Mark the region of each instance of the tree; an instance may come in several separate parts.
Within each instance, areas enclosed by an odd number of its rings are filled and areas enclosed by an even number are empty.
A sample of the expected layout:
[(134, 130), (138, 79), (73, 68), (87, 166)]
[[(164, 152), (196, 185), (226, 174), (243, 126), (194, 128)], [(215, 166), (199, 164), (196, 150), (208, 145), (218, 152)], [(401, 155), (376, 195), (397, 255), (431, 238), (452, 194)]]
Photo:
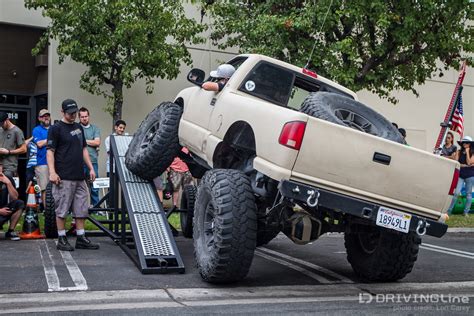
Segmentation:
[(416, 91), (413, 87), (415, 83), (421, 84), (436, 73), (441, 74), (451, 67), (458, 67), (462, 58), (472, 60), (472, 54), (474, 50), (473, 5), (469, 0), (449, 1), (443, 0), (380, 0), (360, 1), (338, 0), (278, 0), (216, 1), (202, 0), (202, 6), (213, 20), (211, 37), (221, 49), (236, 46), (243, 52), (262, 53), (301, 66), (307, 65), (318, 73), (354, 90), (367, 89), (395, 103), (396, 99), (390, 96), (390, 92), (395, 89), (410, 90), (417, 95)]
[(138, 78), (144, 78), (146, 82), (146, 92), (151, 94), (155, 77), (173, 79), (177, 77), (181, 61), (191, 65), (191, 57), (184, 43), (198, 43), (204, 41), (198, 34), (204, 30), (204, 26), (185, 16), (183, 7), (180, 1), (168, 0), (159, 1), (153, 0), (25, 0), (26, 8), (42, 9), (44, 16), (49, 17), (51, 21), (39, 43), (33, 51), (35, 55), (44, 48), (52, 38), (58, 41), (57, 51), (60, 64), (69, 56), (73, 60), (89, 67), (81, 76), (80, 87), (93, 94), (102, 95), (108, 98), (110, 111), (114, 120), (121, 119), (123, 102), (123, 87), (129, 88)]

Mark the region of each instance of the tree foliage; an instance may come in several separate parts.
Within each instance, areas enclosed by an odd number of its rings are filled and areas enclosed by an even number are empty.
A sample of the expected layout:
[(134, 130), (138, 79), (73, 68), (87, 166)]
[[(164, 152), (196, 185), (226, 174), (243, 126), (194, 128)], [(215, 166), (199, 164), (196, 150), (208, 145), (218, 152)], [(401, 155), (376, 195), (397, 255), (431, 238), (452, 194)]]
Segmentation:
[(341, 0), (270, 0), (219, 1), (202, 0), (202, 6), (213, 19), (211, 37), (221, 49), (236, 46), (243, 52), (265, 54), (304, 67), (314, 46), (314, 52), (309, 62), (309, 67), (314, 69), (320, 74), (336, 81), (356, 91), (367, 89), (396, 103), (390, 92), (397, 89), (417, 91), (413, 88), (415, 83), (422, 84), (425, 80), (452, 67), (458, 67), (461, 59), (471, 59), (474, 50), (473, 35), (473, 4), (468, 0), (363, 0), (359, 1)]
[[(181, 62), (191, 65), (191, 57), (185, 44), (203, 42), (199, 34), (205, 28), (193, 20), (186, 17), (181, 1), (167, 0), (158, 1), (154, 0), (25, 0), (26, 8), (43, 9), (43, 15), (52, 19), (44, 35), (32, 53), (37, 53), (45, 47), (52, 38), (58, 41), (57, 53), (61, 64), (68, 56), (73, 60), (89, 67), (81, 76), (80, 86), (88, 92), (108, 97), (113, 103), (112, 113), (114, 120), (121, 118), (123, 99), (123, 87), (129, 88), (137, 79), (144, 78), (146, 82), (146, 92), (151, 93), (155, 77), (173, 79), (178, 75)], [(104, 84), (111, 86), (111, 90), (104, 88)]]

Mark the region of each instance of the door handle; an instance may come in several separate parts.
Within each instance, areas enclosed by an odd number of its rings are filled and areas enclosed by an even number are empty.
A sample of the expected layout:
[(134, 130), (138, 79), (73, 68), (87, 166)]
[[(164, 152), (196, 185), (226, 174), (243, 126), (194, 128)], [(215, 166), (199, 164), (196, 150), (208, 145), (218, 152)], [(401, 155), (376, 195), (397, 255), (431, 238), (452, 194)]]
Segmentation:
[(373, 156), (373, 161), (379, 163), (387, 165), (389, 165), (391, 161), (391, 156), (376, 152), (375, 152)]

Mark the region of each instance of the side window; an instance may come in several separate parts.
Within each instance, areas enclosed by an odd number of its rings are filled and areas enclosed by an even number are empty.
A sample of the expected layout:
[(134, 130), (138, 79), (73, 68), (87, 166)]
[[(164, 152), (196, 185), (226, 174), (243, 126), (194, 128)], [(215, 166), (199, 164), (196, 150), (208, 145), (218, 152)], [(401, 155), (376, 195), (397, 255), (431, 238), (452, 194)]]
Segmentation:
[(242, 83), (239, 90), (279, 105), (286, 106), (292, 87), (294, 76), (292, 72), (274, 65), (265, 62), (261, 62), (256, 66)]
[(326, 85), (317, 81), (303, 79), (302, 77), (296, 76), (295, 82), (293, 87), (291, 91), (290, 97), (288, 101), (288, 107), (295, 110), (300, 110), (303, 102), (307, 96), (311, 93), (321, 91), (336, 93), (343, 95), (350, 98), (354, 98), (352, 96), (334, 88)]
[(289, 108), (299, 111), (303, 102), (308, 95), (313, 92), (316, 92), (320, 90), (320, 86), (316, 84), (302, 79), (298, 77), (296, 77), (294, 86), (293, 86), (288, 104)]
[(247, 57), (237, 57), (226, 63), (232, 65), (236, 70), (249, 58)]

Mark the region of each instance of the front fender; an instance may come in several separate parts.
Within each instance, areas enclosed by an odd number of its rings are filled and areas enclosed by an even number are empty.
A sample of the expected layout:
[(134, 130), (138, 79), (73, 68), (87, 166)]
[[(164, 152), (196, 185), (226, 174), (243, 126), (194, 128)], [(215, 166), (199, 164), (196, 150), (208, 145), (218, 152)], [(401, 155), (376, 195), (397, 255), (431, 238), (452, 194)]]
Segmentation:
[(175, 98), (175, 100), (174, 102), (183, 106), (183, 111), (185, 111), (189, 102), (189, 101), (194, 93), (195, 93), (202, 88), (195, 86), (191, 86), (193, 87), (186, 88), (180, 91)]

